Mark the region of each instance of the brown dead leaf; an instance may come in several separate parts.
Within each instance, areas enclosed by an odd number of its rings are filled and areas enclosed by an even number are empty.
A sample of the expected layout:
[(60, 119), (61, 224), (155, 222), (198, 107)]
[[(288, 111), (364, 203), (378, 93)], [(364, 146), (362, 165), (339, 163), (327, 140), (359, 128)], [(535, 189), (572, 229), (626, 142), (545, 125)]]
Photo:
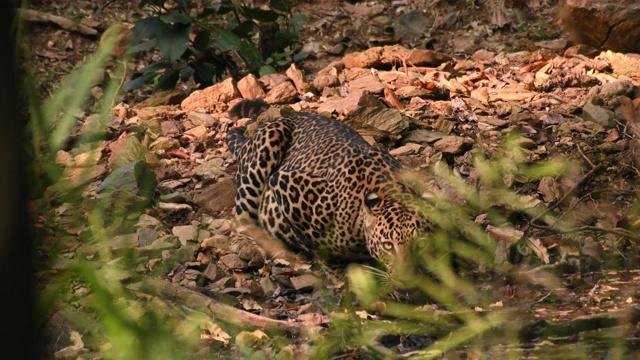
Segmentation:
[(518, 242), (524, 235), (525, 232), (511, 228), (500, 228), (490, 225), (486, 226), (486, 230), (494, 236), (498, 240), (503, 241), (514, 244)]
[(547, 249), (540, 240), (541, 239), (533, 238), (527, 238), (527, 245), (531, 248), (541, 261), (542, 261), (546, 264), (549, 264), (550, 262), (549, 254)]
[(400, 111), (404, 109), (404, 107), (400, 102), (394, 92), (385, 87), (384, 92), (385, 100), (391, 107), (395, 108)]
[(227, 345), (232, 337), (224, 331), (216, 324), (212, 322), (208, 322), (206, 326), (200, 337), (203, 340), (209, 340), (221, 343), (223, 345)]

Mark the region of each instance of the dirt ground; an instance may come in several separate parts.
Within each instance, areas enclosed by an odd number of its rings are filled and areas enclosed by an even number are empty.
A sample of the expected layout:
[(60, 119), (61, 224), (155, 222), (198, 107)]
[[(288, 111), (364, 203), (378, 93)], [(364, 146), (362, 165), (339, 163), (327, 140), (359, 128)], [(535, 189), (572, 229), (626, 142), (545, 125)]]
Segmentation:
[[(546, 299), (543, 288), (519, 285), (511, 279), (496, 279), (490, 274), (479, 275), (487, 282), (477, 285), (491, 294), (490, 301), (501, 306), (527, 307), (537, 318), (569, 319), (621, 309), (638, 302), (639, 293), (635, 287), (638, 259), (636, 230), (639, 222), (636, 207), (638, 154), (632, 126), (625, 122), (626, 118), (614, 117), (606, 125), (577, 117), (590, 95), (589, 87), (559, 87), (554, 91), (533, 90), (527, 99), (498, 91), (499, 101), (480, 91), (442, 101), (402, 100), (414, 120), (407, 132), (422, 130), (435, 131), (471, 140), (489, 156), (503, 155), (500, 149), (510, 130), (516, 129), (523, 135), (519, 141), (525, 150), (525, 164), (570, 158), (576, 166), (570, 175), (546, 181), (521, 180), (516, 170), (505, 180), (517, 195), (558, 212), (563, 220), (580, 225), (579, 241), (573, 234), (560, 232), (496, 201), (495, 208), (501, 210), (515, 226), (513, 232), (495, 231), (494, 236), (504, 239), (527, 237), (531, 248), (542, 248), (529, 257), (539, 260), (531, 265), (554, 263), (572, 256), (570, 250), (558, 250), (565, 243), (580, 250), (580, 279), (573, 273), (562, 276), (563, 289), (553, 294), (560, 303), (531, 302), (531, 298)], [(374, 3), (323, 1), (318, 3), (296, 2), (293, 10), (307, 16), (300, 40), (310, 56), (299, 65), (309, 76), (349, 53), (400, 42), (408, 48), (434, 50), (451, 56), (458, 79), (482, 78), (499, 90), (525, 80), (521, 69), (537, 61), (555, 64), (555, 68), (594, 65), (583, 59), (577, 66), (561, 56), (572, 43), (561, 43), (565, 39), (556, 12), (556, 1), (505, 1), (501, 7), (491, 7), (492, 2), (421, 0), (409, 2), (389, 1)], [(162, 202), (189, 206), (175, 210), (159, 209), (149, 213), (167, 232), (180, 237), (195, 230), (194, 239), (208, 239), (217, 246), (226, 243), (232, 216), (229, 206), (213, 212), (193, 199), (203, 190), (231, 179), (236, 167), (222, 140), (228, 126), (196, 119), (175, 106), (144, 110), (134, 108), (152, 94), (149, 87), (119, 95), (118, 103), (125, 118), (160, 118), (163, 124), (177, 120), (184, 122), (173, 136), (182, 146), (156, 169)], [(242, 273), (207, 274), (208, 265), (221, 258), (202, 244), (190, 247), (183, 244), (182, 260), (161, 274), (178, 284), (199, 286), (204, 292), (229, 299), (238, 307), (276, 319), (292, 319), (309, 324), (325, 324), (321, 309), (312, 306), (323, 294), (313, 289), (317, 280), (306, 278), (313, 266), (308, 262), (271, 264), (271, 277), (250, 269)], [(54, 24), (29, 22), (32, 69), (44, 98), (59, 86), (61, 79), (98, 48), (100, 34), (116, 21), (131, 25), (145, 15), (135, 1), (114, 1), (95, 13), (102, 4), (89, 1), (62, 2), (45, 0), (31, 2), (30, 8), (88, 24), (98, 32), (95, 36), (64, 30)], [(405, 142), (384, 140), (381, 144), (395, 151), (405, 164), (426, 169), (437, 161), (446, 163), (455, 175), (471, 185), (481, 188), (477, 166), (470, 151), (448, 155), (428, 144), (415, 152), (404, 152)], [(417, 20), (428, 33), (412, 34), (410, 21), (399, 39), (384, 26), (415, 9), (423, 15)], [(158, 59), (158, 54), (150, 50), (129, 60), (130, 73)], [(199, 120), (213, 136), (205, 141), (186, 140), (181, 134), (197, 127)], [(392, 341), (390, 346), (405, 351), (421, 348), (423, 339), (407, 338)], [(196, 167), (210, 164), (211, 157), (222, 159), (215, 165), (216, 177), (203, 176)], [(484, 53), (507, 54), (497, 60), (471, 63), (470, 56)], [(337, 275), (322, 285), (339, 292), (345, 281)], [(621, 80), (607, 71), (593, 71), (600, 79)], [(108, 141), (109, 145), (121, 141), (125, 129)], [(91, 91), (95, 101), (101, 98), (101, 88)], [(193, 84), (178, 85), (183, 92), (193, 88)], [(227, 119), (225, 113), (212, 115), (214, 120)], [(51, 350), (59, 350), (64, 344), (63, 340)], [(105, 145), (105, 153), (118, 148)], [(52, 323), (64, 321), (54, 315)], [(638, 77), (633, 83), (638, 94)], [(174, 200), (185, 195), (188, 201)], [(163, 127), (165, 135), (174, 133)]]

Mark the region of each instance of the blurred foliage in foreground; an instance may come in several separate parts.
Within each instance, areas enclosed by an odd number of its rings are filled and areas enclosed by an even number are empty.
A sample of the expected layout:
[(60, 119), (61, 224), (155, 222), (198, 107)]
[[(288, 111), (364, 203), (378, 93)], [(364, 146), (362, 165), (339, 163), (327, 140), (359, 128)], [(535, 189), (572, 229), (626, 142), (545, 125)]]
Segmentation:
[[(501, 209), (488, 207), (498, 199), (511, 212), (570, 231), (572, 226), (511, 189), (509, 179), (537, 180), (546, 176), (559, 177), (572, 167), (556, 160), (543, 165), (527, 163), (517, 135), (510, 136), (502, 152), (487, 160), (480, 149), (474, 152), (480, 190), (469, 185), (443, 165), (433, 166), (434, 175), (448, 182), (461, 202), (438, 195), (423, 205), (425, 215), (437, 225), (437, 230), (424, 236), (416, 245), (416, 266), (425, 269), (428, 276), (410, 271), (395, 280), (366, 267), (352, 266), (348, 269), (349, 290), (338, 305), (331, 292), (319, 300), (331, 321), (327, 328), (309, 326), (307, 333), (292, 335), (263, 329), (265, 335), (243, 332), (243, 328), (211, 318), (186, 306), (141, 291), (140, 283), (155, 275), (166, 275), (170, 267), (151, 272), (143, 266), (149, 259), (145, 253), (114, 246), (114, 238), (126, 243), (127, 236), (149, 219), (143, 214), (152, 203), (154, 183), (144, 162), (144, 155), (136, 161), (119, 164), (94, 190), (87, 189), (93, 174), (78, 163), (72, 173), (57, 164), (57, 153), (64, 149), (84, 155), (102, 149), (96, 134), (101, 127), (105, 127), (124, 73), (124, 64), (117, 63), (97, 109), (92, 126), (74, 139), (69, 134), (78, 124), (77, 114), (84, 108), (99, 71), (105, 67), (112, 41), (105, 41), (98, 52), (66, 79), (52, 97), (43, 102), (38, 98), (33, 78), (26, 81), (30, 100), (31, 175), (40, 185), (34, 197), (42, 216), (39, 232), (46, 255), (39, 273), (42, 287), (41, 308), (43, 320), (55, 313), (69, 320), (73, 331), (72, 344), (60, 354), (68, 358), (151, 359), (210, 358), (305, 358), (320, 359), (352, 353), (363, 358), (397, 358), (384, 344), (411, 336), (420, 345), (414, 355), (419, 359), (440, 358), (463, 348), (479, 357), (518, 358), (520, 324), (512, 310), (473, 311), (478, 308), (489, 309), (495, 299), (480, 291), (474, 282), (515, 271), (508, 261), (496, 255), (509, 253), (485, 231), (484, 225), (490, 224), (498, 228), (509, 228), (510, 221)], [(389, 300), (387, 296), (399, 282), (414, 292), (413, 299), (428, 299), (421, 303), (438, 303), (438, 309)], [(558, 279), (545, 271), (517, 271), (522, 281), (539, 284), (550, 291), (558, 285)], [(519, 236), (510, 247), (534, 265), (545, 262), (543, 254), (526, 252), (533, 240)], [(619, 354), (620, 341), (610, 341), (613, 355)], [(479, 213), (488, 214), (482, 227), (475, 217)], [(588, 357), (586, 350), (572, 352), (571, 357)], [(455, 272), (452, 263), (463, 264)], [(419, 183), (420, 177), (408, 180)]]

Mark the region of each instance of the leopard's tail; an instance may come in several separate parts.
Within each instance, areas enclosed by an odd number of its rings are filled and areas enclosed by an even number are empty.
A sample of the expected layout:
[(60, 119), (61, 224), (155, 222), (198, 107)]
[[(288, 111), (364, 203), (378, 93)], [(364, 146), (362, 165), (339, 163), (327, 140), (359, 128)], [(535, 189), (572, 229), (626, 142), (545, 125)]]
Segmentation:
[(234, 105), (229, 111), (229, 116), (233, 119), (250, 118), (255, 119), (263, 112), (269, 108), (269, 106), (264, 100), (260, 99), (245, 99)]
[[(251, 118), (253, 122), (263, 112), (269, 108), (269, 106), (263, 99), (245, 99), (234, 105), (229, 111), (230, 118), (235, 120), (243, 118)], [(234, 156), (238, 157), (238, 153), (247, 139), (245, 135), (246, 126), (242, 126), (231, 129), (227, 134), (226, 139), (227, 147)]]

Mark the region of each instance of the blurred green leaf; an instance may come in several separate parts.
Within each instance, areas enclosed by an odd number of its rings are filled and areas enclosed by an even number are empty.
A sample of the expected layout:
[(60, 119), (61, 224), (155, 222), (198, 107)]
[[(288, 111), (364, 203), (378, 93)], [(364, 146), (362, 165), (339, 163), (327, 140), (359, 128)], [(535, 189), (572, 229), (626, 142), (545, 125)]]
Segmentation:
[(211, 35), (210, 31), (205, 29), (199, 31), (193, 41), (193, 45), (195, 49), (200, 51), (203, 52), (207, 49), (210, 43)]
[(166, 72), (159, 78), (154, 91), (159, 91), (173, 89), (178, 81), (180, 76), (180, 72), (176, 70), (171, 70)]
[(176, 24), (172, 25), (168, 25), (169, 27), (157, 37), (157, 41), (158, 47), (163, 57), (167, 58), (169, 61), (173, 61), (179, 58), (185, 51), (189, 43), (189, 36), (191, 32), (191, 25)]
[(277, 73), (276, 69), (273, 67), (269, 65), (264, 65), (260, 67), (259, 74), (260, 77), (267, 75), (273, 74)]
[(262, 22), (273, 22), (277, 20), (281, 15), (276, 12), (271, 10), (265, 10), (258, 8), (252, 8), (245, 6), (240, 6), (241, 10), (246, 17), (250, 19), (255, 20)]
[(180, 24), (187, 25), (192, 23), (191, 17), (179, 10), (170, 10), (168, 13), (160, 15), (159, 17), (164, 23), (173, 25), (174, 24)]

